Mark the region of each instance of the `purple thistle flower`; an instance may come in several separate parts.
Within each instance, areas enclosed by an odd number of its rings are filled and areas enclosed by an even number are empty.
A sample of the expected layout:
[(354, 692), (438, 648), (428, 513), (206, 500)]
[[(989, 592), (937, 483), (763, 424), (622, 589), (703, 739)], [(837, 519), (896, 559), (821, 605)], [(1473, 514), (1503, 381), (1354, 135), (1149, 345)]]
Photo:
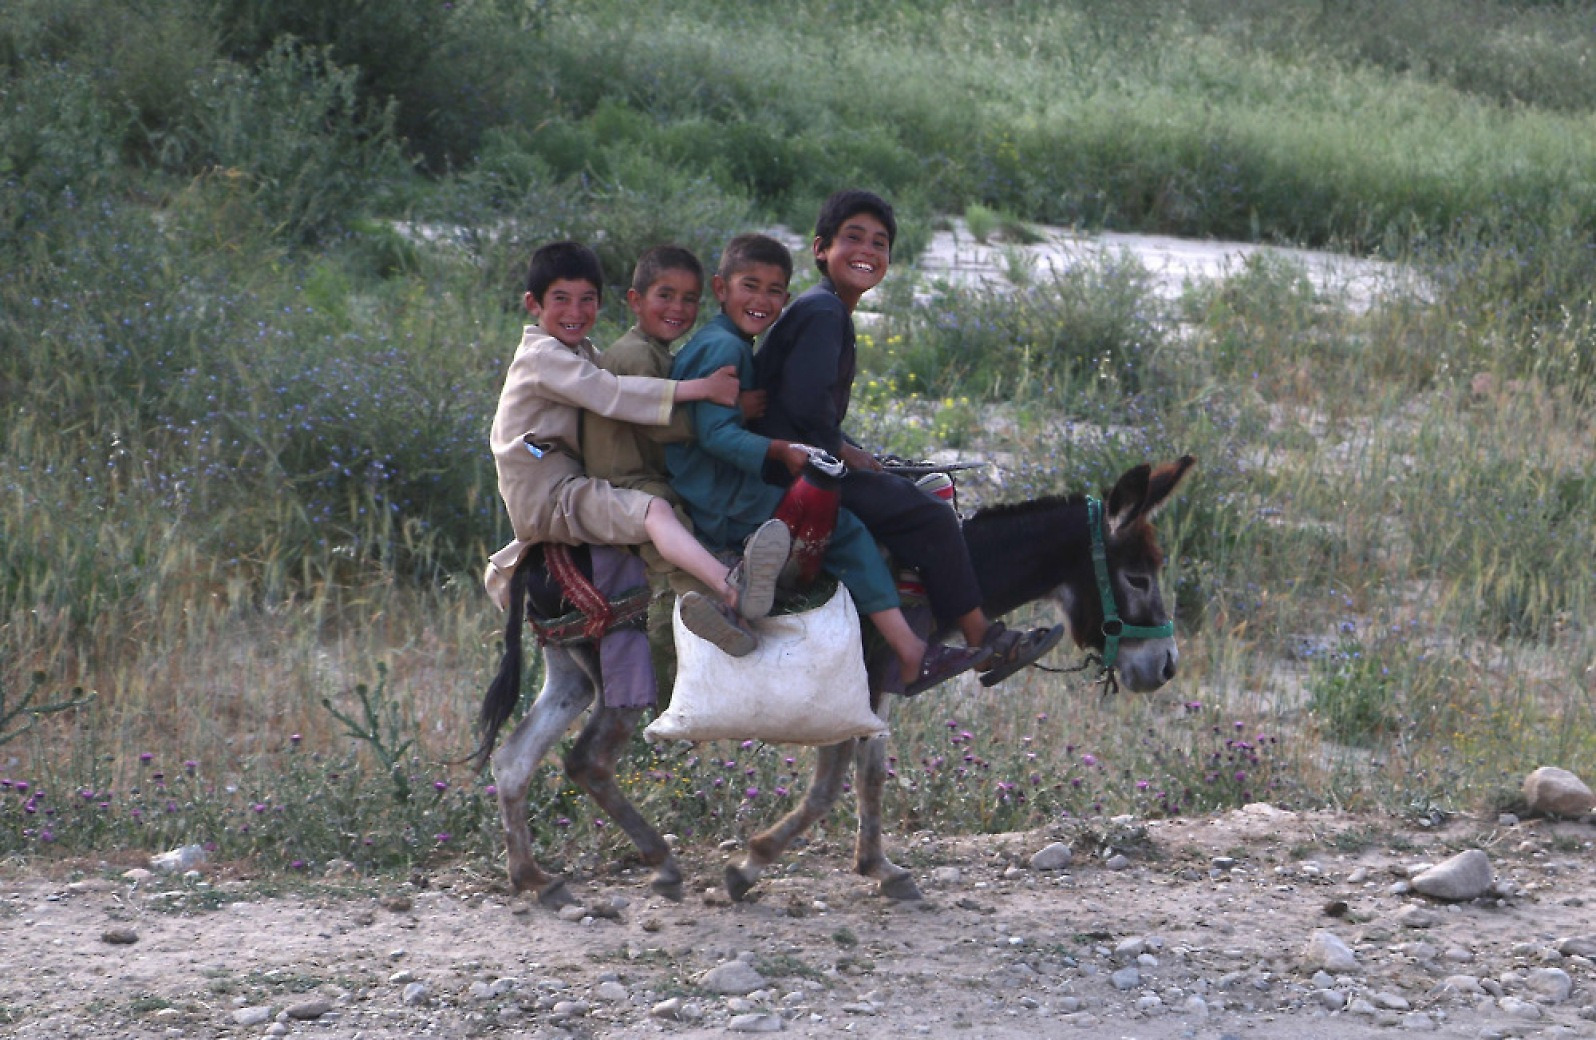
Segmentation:
[(747, 800), (755, 800), (759, 797), (760, 789), (756, 786), (751, 786), (746, 788), (744, 793)]
[(145, 751), (140, 754), (139, 757), (140, 762), (146, 764), (152, 761), (154, 756), (152, 752)]

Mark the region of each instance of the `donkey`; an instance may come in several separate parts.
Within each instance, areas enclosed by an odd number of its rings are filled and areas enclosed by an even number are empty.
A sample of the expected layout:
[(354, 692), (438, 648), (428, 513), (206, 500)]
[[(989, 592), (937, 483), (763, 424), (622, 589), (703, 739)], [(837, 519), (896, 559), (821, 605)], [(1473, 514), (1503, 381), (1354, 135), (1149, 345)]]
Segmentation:
[[(1143, 463), (1123, 474), (1103, 503), (1087, 496), (1051, 497), (978, 511), (962, 528), (981, 584), (987, 616), (996, 618), (1028, 602), (1051, 597), (1063, 609), (1072, 640), (1101, 661), (1104, 680), (1138, 692), (1154, 691), (1175, 676), (1179, 657), (1158, 580), (1162, 559), (1150, 522), (1196, 462), (1190, 455), (1156, 467)], [(497, 735), (519, 702), (522, 627), (528, 587), (522, 567), (513, 582), (503, 661), (480, 709), (478, 763), (491, 762), (507, 844), (509, 880), (516, 891), (533, 891), (544, 906), (556, 908), (576, 901), (563, 879), (544, 871), (533, 855), (526, 803), (529, 786), (543, 757), (592, 703), (598, 702), (563, 761), (566, 773), (628, 835), (654, 873), (649, 887), (663, 897), (678, 901), (684, 892), (681, 870), (664, 838), (625, 798), (614, 778), (618, 760), (644, 710), (610, 708), (603, 704), (597, 654), (591, 645), (545, 648), (545, 683), (533, 704), (496, 752)], [(887, 772), (885, 736), (845, 742), (819, 749), (815, 773), (802, 803), (749, 842), (746, 856), (725, 868), (726, 890), (734, 900), (744, 899), (767, 867), (776, 862), (798, 836), (830, 811), (840, 794), (850, 760), (856, 763), (857, 832), (854, 869), (876, 881), (879, 894), (898, 901), (921, 898), (910, 872), (888, 860), (882, 848), (881, 801)], [(873, 709), (883, 716), (896, 665), (888, 650), (867, 660)]]

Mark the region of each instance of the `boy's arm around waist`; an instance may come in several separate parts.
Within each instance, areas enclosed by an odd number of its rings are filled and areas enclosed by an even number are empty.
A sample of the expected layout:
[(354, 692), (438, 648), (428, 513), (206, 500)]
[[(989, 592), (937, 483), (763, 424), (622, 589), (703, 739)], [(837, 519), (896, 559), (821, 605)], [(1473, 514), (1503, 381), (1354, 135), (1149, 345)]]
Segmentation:
[[(648, 343), (624, 338), (600, 354), (597, 362), (600, 367), (614, 375), (666, 379), (670, 378), (670, 357), (665, 353), (662, 359)], [(676, 443), (692, 439), (693, 433), (690, 404), (677, 404), (671, 408), (669, 421), (666, 425), (634, 424), (640, 435), (658, 444)]]
[(587, 357), (568, 348), (556, 345), (524, 351), (517, 354), (506, 382), (505, 395), (510, 396), (513, 386), (520, 393), (538, 396), (620, 421), (656, 426), (669, 424), (676, 390), (673, 380), (648, 377), (619, 375), (606, 371)]

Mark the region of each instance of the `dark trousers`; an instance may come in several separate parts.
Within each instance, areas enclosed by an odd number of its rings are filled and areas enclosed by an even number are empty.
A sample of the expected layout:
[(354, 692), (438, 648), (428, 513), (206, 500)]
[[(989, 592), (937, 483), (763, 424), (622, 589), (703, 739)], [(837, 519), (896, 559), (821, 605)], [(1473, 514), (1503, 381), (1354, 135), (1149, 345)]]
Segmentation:
[(949, 505), (902, 476), (886, 472), (849, 470), (841, 482), (841, 507), (853, 512), (888, 550), (898, 565), (916, 568), (926, 589), (933, 613), (940, 627), (951, 627), (963, 615), (981, 606), (982, 596), (956, 514)]

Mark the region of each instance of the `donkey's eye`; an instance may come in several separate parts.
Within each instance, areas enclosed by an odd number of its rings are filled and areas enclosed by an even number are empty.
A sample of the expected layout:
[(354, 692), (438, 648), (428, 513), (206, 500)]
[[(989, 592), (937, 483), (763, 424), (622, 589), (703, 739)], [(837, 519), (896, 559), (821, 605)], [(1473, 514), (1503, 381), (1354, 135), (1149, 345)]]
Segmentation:
[(1152, 588), (1152, 579), (1145, 575), (1129, 574), (1124, 577), (1127, 583), (1133, 591), (1144, 594), (1150, 592)]

